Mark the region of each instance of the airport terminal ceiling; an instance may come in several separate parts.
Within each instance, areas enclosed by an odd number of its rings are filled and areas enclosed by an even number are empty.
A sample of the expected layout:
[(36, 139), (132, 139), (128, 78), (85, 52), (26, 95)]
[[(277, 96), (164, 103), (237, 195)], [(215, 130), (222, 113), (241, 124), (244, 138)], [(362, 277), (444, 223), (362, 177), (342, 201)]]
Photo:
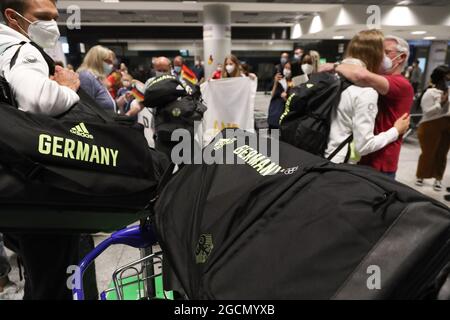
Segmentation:
[[(212, 3), (221, 3), (225, 2), (230, 3), (297, 3), (295, 4), (301, 3), (316, 4), (314, 3), (330, 4), (334, 4), (338, 3), (341, 4), (374, 4), (374, 1), (370, 0), (300, 0), (251, 0), (241, 1), (233, 0), (223, 1), (199, 0), (197, 1), (184, 1), (187, 2)], [(413, 5), (447, 5), (449, 0), (411, 0), (407, 2)], [(396, 5), (402, 0), (380, 0), (375, 3), (377, 4), (382, 5)], [(136, 2), (136, 0), (120, 0), (120, 2)], [(183, 1), (177, 0), (167, 0), (163, 2), (181, 2)], [(142, 2), (159, 2), (157, 1), (149, 0), (141, 1)], [(78, 2), (92, 1), (94, 0), (78, 0)], [(113, 0), (105, 1), (106, 2), (119, 2)]]
[[(185, 48), (191, 55), (202, 51), (204, 26), (204, 5), (221, 3), (229, 6), (232, 47), (232, 51), (247, 55), (251, 54), (253, 58), (271, 56), (275, 59), (279, 51), (290, 50), (297, 44), (307, 47), (309, 43), (321, 43), (324, 50), (331, 43), (335, 52), (339, 44), (332, 44), (334, 42), (346, 44), (356, 32), (366, 28), (369, 15), (367, 11), (375, 2), (380, 11), (380, 28), (387, 34), (391, 33), (427, 46), (430, 40), (448, 41), (450, 33), (450, 0), (383, 0), (379, 1), (367, 0), (295, 0), (203, 1), (178, 1), (94, 0), (82, 0), (76, 1), (58, 0), (60, 15), (59, 23), (62, 33), (67, 36), (71, 49), (71, 53), (78, 53), (78, 43), (85, 43), (87, 49), (97, 43), (115, 47), (121, 53), (131, 56), (148, 56), (149, 52), (172, 53), (177, 51), (174, 45)], [(67, 10), (73, 6), (80, 9), (81, 29), (66, 28), (66, 23), (74, 11)], [(339, 57), (334, 53), (327, 59), (334, 59)]]
[[(250, 32), (233, 32), (233, 38), (243, 38), (240, 33), (251, 34), (256, 35), (247, 39), (261, 39), (261, 32), (260, 28), (286, 28), (285, 35), (282, 31), (270, 30), (262, 38), (273, 39), (332, 39), (337, 36), (349, 40), (356, 30), (364, 29), (369, 15), (368, 8), (375, 4), (373, 0), (340, 0), (336, 1), (316, 0), (304, 0), (300, 1), (288, 0), (271, 1), (267, 0), (239, 1), (146, 1), (118, 0), (85, 0), (75, 1), (59, 0), (58, 5), (61, 14), (60, 25), (71, 15), (66, 10), (75, 4), (81, 11), (80, 17), (82, 26), (111, 27), (117, 26), (130, 27), (184, 27), (177, 30), (178, 36), (182, 39), (194, 39), (201, 38), (204, 19), (203, 10), (205, 5), (223, 3), (229, 5), (231, 14), (230, 23), (232, 28), (250, 28)], [(442, 7), (450, 7), (449, 0), (382, 0), (375, 3), (380, 10), (382, 30), (386, 32), (395, 33), (410, 40), (419, 40), (421, 36), (411, 34), (419, 24), (430, 37), (445, 41), (450, 33), (450, 10), (443, 10)], [(150, 39), (172, 38), (170, 28), (156, 28), (146, 36)], [(143, 39), (142, 33), (137, 29), (126, 38)], [(121, 38), (119, 34), (111, 34), (108, 27), (101, 33), (106, 37)], [(296, 24), (302, 27), (301, 35), (293, 35)], [(313, 24), (320, 24), (320, 30), (310, 30)]]

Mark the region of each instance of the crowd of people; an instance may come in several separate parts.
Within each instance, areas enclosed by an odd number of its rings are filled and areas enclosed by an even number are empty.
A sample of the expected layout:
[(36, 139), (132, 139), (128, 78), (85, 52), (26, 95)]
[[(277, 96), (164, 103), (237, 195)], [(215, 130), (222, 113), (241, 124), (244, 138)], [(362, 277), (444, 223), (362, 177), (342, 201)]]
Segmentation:
[[(279, 63), (274, 66), (272, 91), (267, 121), (270, 129), (277, 129), (287, 100), (293, 88), (306, 82), (315, 74), (321, 72), (333, 72), (353, 83), (342, 92), (339, 105), (333, 112), (329, 137), (325, 155), (330, 155), (348, 136), (353, 135), (353, 143), (342, 149), (332, 161), (339, 163), (346, 162), (370, 166), (395, 180), (403, 137), (410, 125), (409, 113), (414, 101), (414, 95), (419, 92), (422, 74), (417, 61), (404, 73), (410, 54), (409, 45), (405, 40), (395, 36), (385, 36), (380, 30), (366, 30), (358, 33), (349, 43), (344, 59), (340, 62), (320, 65), (320, 54), (312, 49), (306, 52), (301, 48), (296, 48), (291, 57), (287, 51), (281, 54)], [(29, 24), (42, 18), (42, 12), (46, 12), (50, 21), (58, 15), (56, 7), (52, 1), (47, 1), (45, 9), (36, 5), (1, 7), (7, 25), (0, 25), (1, 34), (0, 71), (10, 83), (20, 108), (25, 111), (50, 115), (55, 115), (66, 111), (80, 99), (76, 92), (81, 89), (94, 99), (105, 111), (135, 117), (143, 108), (142, 104), (144, 83), (134, 78), (124, 63), (119, 64), (115, 53), (106, 47), (98, 45), (91, 48), (85, 56), (79, 68), (57, 66), (51, 69), (43, 51), (28, 42), (30, 38), (39, 46), (50, 47), (55, 34), (30, 34)], [(21, 254), (27, 273), (27, 286), (24, 293), (26, 299), (71, 298), (70, 292), (66, 291), (66, 265), (78, 263), (80, 238), (73, 235), (50, 235), (20, 234), (5, 237)], [(421, 151), (416, 174), (418, 186), (422, 186), (425, 179), (434, 178), (433, 189), (441, 191), (450, 143), (450, 118), (448, 89), (450, 78), (450, 68), (443, 65), (433, 70), (429, 84), (418, 98), (423, 114), (418, 130)], [(161, 56), (153, 59), (149, 78), (170, 74), (182, 81), (197, 84), (205, 81), (240, 77), (257, 78), (247, 63), (243, 63), (234, 55), (228, 55), (211, 75), (206, 75), (201, 59), (197, 59), (192, 67), (187, 66), (183, 57), (177, 56), (172, 59)], [(0, 294), (12, 285), (8, 278), (9, 267), (3, 249), (3, 238), (0, 238)], [(21, 41), (26, 41), (14, 68), (8, 68), (15, 51), (5, 44), (16, 44)], [(35, 252), (37, 247), (46, 248), (44, 252)]]

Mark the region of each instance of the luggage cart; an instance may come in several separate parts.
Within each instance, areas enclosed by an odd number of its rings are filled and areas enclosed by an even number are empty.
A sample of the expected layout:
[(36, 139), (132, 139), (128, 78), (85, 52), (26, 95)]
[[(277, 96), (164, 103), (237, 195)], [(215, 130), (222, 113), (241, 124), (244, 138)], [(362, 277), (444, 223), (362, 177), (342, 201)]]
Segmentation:
[(74, 300), (84, 300), (83, 277), (86, 270), (93, 261), (111, 246), (119, 244), (130, 246), (141, 250), (141, 258), (115, 270), (112, 277), (113, 283), (113, 287), (102, 292), (100, 295), (100, 300), (107, 300), (112, 299), (123, 300), (127, 298), (126, 291), (134, 291), (134, 299), (172, 299), (172, 294), (164, 291), (162, 283), (162, 252), (153, 250), (153, 246), (157, 244), (157, 239), (151, 224), (145, 222), (137, 226), (132, 226), (116, 232), (102, 242), (81, 261), (75, 274), (74, 279), (74, 287), (72, 290)]

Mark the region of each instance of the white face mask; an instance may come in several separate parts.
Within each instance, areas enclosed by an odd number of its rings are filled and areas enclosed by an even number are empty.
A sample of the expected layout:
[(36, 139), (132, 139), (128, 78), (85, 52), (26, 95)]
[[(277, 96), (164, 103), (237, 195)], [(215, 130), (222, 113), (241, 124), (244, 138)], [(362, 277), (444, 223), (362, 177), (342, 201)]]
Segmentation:
[(105, 62), (103, 62), (103, 67), (105, 75), (110, 75), (114, 68), (115, 67), (111, 64), (109, 64)]
[(313, 66), (310, 64), (302, 64), (301, 67), (303, 72), (308, 75), (312, 74), (313, 70)]
[(27, 33), (30, 39), (42, 48), (51, 49), (55, 47), (59, 38), (60, 38), (60, 34), (58, 26), (56, 21), (54, 20), (47, 21), (43, 20), (39, 20), (32, 22), (20, 14), (16, 12), (16, 14), (23, 18), (26, 21), (30, 23)]
[(402, 55), (403, 54), (400, 54), (392, 59), (391, 60), (388, 56), (384, 55), (384, 56), (382, 64), (382, 72), (384, 73), (388, 73), (393, 67), (393, 61), (394, 61)]
[(289, 78), (290, 78), (291, 74), (291, 70), (286, 68), (283, 70), (283, 73), (284, 77)]
[(169, 72), (157, 71), (155, 71), (155, 75), (156, 77), (160, 77), (160, 76), (169, 74)]
[(226, 65), (226, 70), (228, 74), (232, 74), (234, 72), (235, 68), (235, 66), (233, 65)]

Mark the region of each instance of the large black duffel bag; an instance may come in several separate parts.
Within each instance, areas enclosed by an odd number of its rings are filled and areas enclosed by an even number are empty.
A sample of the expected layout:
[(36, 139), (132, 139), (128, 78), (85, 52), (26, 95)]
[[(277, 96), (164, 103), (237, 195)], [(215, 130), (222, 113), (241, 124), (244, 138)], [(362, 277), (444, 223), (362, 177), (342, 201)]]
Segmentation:
[(48, 116), (25, 113), (5, 103), (0, 103), (0, 187), (0, 231), (27, 230), (35, 231), (43, 230), (89, 232), (117, 230), (148, 215), (148, 205), (155, 195), (155, 191), (158, 178), (153, 163), (159, 159), (155, 152), (149, 148), (143, 133), (143, 127), (124, 117), (117, 117), (104, 111), (82, 91), (79, 91), (81, 101), (65, 114), (56, 119)]
[(184, 165), (164, 188), (156, 204), (156, 225), (165, 257), (190, 299), (405, 299), (436, 298), (450, 271), (450, 211), (448, 207), (369, 168), (358, 166), (335, 164), (280, 142), (279, 163), (275, 163), (258, 148), (240, 143), (232, 135), (218, 142), (215, 149), (233, 153), (235, 161), (240, 158), (245, 164)]

